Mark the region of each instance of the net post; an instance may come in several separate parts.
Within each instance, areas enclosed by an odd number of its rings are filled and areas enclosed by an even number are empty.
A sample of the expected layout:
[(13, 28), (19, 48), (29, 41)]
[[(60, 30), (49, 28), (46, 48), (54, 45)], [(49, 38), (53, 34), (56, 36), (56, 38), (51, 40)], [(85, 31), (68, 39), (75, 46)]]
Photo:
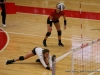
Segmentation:
[(52, 58), (52, 75), (55, 75), (55, 69), (56, 59), (56, 55), (53, 55)]
[(72, 68), (71, 75), (74, 75), (74, 49), (72, 49)]

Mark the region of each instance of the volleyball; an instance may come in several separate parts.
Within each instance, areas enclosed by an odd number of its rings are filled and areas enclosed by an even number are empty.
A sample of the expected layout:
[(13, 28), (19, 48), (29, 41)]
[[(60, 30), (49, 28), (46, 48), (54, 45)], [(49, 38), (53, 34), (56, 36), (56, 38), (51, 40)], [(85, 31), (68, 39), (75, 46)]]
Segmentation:
[(62, 12), (65, 8), (65, 5), (62, 3), (58, 3), (57, 6), (57, 8), (61, 10)]

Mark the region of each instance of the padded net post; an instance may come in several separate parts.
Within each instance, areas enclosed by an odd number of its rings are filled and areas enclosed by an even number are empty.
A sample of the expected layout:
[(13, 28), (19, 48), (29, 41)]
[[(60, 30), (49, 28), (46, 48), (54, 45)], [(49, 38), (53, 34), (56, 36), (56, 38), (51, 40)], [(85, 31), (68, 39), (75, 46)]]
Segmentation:
[(56, 56), (54, 54), (52, 57), (52, 75), (55, 75), (55, 70), (56, 60)]

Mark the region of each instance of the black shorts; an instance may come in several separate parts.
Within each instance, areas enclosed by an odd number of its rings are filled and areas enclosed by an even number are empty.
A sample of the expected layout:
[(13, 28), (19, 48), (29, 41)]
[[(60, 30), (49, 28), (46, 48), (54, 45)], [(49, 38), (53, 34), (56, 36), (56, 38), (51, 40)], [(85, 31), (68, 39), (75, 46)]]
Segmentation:
[(36, 55), (36, 51), (34, 50), (38, 47), (35, 47), (32, 51), (32, 53)]
[[(60, 21), (58, 19), (54, 21), (51, 22), (55, 23), (58, 23)], [(47, 24), (50, 24), (50, 18), (47, 18)]]

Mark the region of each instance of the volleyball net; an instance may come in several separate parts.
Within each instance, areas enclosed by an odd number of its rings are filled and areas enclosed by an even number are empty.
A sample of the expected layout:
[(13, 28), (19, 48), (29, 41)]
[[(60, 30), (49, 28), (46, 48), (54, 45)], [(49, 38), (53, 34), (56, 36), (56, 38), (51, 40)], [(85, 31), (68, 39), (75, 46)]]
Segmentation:
[(87, 43), (77, 48), (72, 50), (72, 75), (98, 75), (98, 72), (100, 75), (100, 38), (98, 39), (97, 39), (89, 43)]
[[(70, 54), (72, 54), (71, 61), (72, 59), (72, 63), (70, 67), (72, 68), (69, 70), (67, 68), (66, 73), (68, 71), (69, 72), (70, 70), (70, 74), (67, 75), (99, 75), (100, 73), (100, 38), (98, 39), (97, 39), (93, 41), (92, 41), (89, 43), (84, 44), (81, 46), (74, 49), (72, 49)], [(55, 72), (55, 68), (54, 68), (52, 72), (53, 72), (52, 75), (56, 75)], [(54, 64), (56, 64), (54, 60), (53, 64), (54, 66), (52, 67), (56, 67), (55, 66)]]

